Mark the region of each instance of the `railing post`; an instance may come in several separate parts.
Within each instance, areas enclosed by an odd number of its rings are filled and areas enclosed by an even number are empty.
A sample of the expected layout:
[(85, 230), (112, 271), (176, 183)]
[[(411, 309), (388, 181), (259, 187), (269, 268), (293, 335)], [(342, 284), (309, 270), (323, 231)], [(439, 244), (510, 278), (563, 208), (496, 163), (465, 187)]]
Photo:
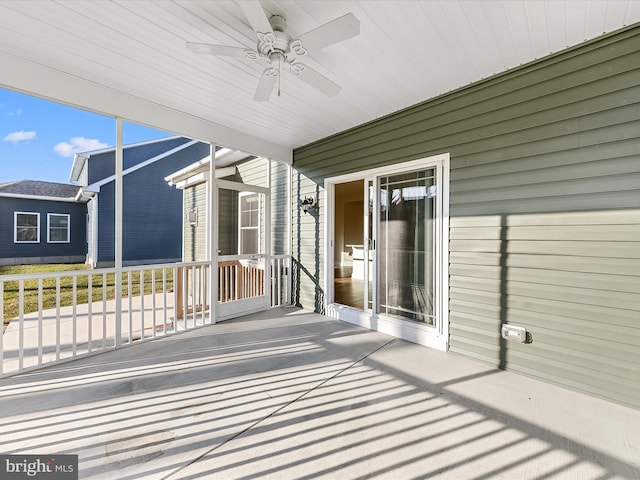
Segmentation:
[(73, 330), (72, 335), (72, 356), (76, 356), (77, 352), (77, 276), (73, 274), (72, 279), (72, 326)]
[(93, 302), (92, 283), (92, 275), (88, 273), (87, 280), (87, 290), (88, 304), (87, 315), (88, 313), (87, 322), (87, 344), (88, 352), (92, 352), (92, 339), (93, 335), (92, 326), (93, 319), (92, 318), (92, 306)]
[(132, 300), (133, 302), (132, 295), (132, 272), (128, 270), (127, 275), (127, 288), (128, 310), (128, 316), (127, 314), (128, 322), (128, 344), (131, 344), (133, 341), (133, 307)]
[(56, 275), (56, 360), (60, 360), (61, 354), (60, 342), (61, 340), (61, 333), (60, 302), (61, 286), (60, 277)]
[(103, 272), (102, 277), (102, 348), (106, 348), (107, 328), (107, 307), (106, 309), (107, 301), (107, 274)]
[(264, 229), (265, 235), (265, 241), (263, 281), (262, 287), (264, 291), (260, 292), (264, 295), (264, 309), (267, 309), (271, 307), (271, 291), (272, 287), (271, 280), (271, 224), (271, 212), (272, 162), (271, 158), (267, 158), (267, 192), (265, 202), (265, 213), (264, 211), (265, 223)]
[(2, 319), (3, 326), (2, 324), (2, 335), (0, 335), (0, 374), (4, 373), (4, 367), (3, 369), (4, 361), (4, 344), (3, 340), (4, 334), (4, 282), (0, 280), (0, 316)]
[(156, 330), (157, 326), (156, 322), (157, 318), (156, 308), (156, 279), (155, 275), (156, 273), (156, 269), (151, 269), (151, 282), (152, 288), (151, 286), (152, 310), (152, 337), (156, 337)]
[(24, 280), (19, 280), (19, 294), (18, 298), (19, 304), (19, 370), (23, 370), (24, 342)]
[(43, 326), (43, 316), (42, 312), (43, 308), (43, 280), (41, 277), (38, 281), (38, 365), (42, 364), (43, 354), (43, 334), (42, 330)]
[(218, 214), (213, 210), (218, 208), (218, 190), (215, 178), (215, 168), (216, 146), (212, 143), (210, 146), (210, 160), (208, 184), (208, 203), (207, 214), (208, 236), (208, 259), (210, 263), (209, 284), (209, 324), (216, 323), (218, 298)]
[(145, 295), (144, 290), (144, 278), (145, 272), (143, 267), (139, 272), (140, 296), (140, 320), (141, 334), (141, 338), (143, 341), (145, 337), (144, 318), (145, 315), (144, 300)]

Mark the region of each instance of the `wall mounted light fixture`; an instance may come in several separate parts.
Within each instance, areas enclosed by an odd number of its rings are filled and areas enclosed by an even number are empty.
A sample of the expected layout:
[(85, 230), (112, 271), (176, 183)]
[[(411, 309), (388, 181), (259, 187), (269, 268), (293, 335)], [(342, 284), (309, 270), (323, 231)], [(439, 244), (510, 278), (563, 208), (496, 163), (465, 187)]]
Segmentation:
[(313, 208), (316, 206), (316, 202), (314, 198), (309, 196), (310, 197), (305, 196), (304, 199), (300, 200), (300, 207), (306, 215), (309, 210), (309, 209)]

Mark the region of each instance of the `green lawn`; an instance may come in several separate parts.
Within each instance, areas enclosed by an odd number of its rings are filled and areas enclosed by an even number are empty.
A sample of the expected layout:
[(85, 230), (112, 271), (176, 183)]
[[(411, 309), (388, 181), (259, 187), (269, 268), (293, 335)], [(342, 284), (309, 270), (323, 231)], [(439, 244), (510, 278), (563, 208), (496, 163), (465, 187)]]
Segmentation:
[[(12, 275), (81, 270), (89, 270), (85, 264), (48, 264), (39, 265), (0, 266), (0, 275)], [(12, 318), (19, 316), (19, 286), (17, 281), (4, 283), (4, 306), (3, 319), (5, 326)], [(29, 280), (24, 283), (24, 314), (38, 311), (38, 280)], [(56, 282), (54, 278), (43, 281), (43, 309), (56, 308)], [(60, 306), (70, 306), (73, 302), (72, 276), (61, 277), (60, 288)], [(77, 281), (76, 290), (76, 304), (88, 303), (89, 299), (88, 284), (88, 277), (80, 276)], [(103, 293), (102, 274), (92, 276), (92, 301), (101, 301)], [(115, 295), (115, 274), (108, 274), (105, 286), (107, 299), (113, 299)], [(140, 295), (140, 280), (138, 272), (133, 272), (132, 277), (132, 289), (133, 295)], [(144, 294), (152, 293), (151, 271), (146, 271), (144, 277)], [(156, 283), (155, 292), (162, 291), (162, 280), (161, 273), (159, 270), (156, 274)], [(172, 269), (167, 274), (167, 289), (171, 291), (173, 287), (172, 276)], [(122, 275), (123, 295), (127, 294), (127, 273)]]

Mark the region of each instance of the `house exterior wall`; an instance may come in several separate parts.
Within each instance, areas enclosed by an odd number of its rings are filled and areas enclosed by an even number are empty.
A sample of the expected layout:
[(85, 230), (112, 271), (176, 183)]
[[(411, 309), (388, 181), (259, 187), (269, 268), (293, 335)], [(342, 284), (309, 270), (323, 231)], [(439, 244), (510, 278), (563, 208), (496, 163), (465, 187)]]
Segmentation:
[[(123, 261), (124, 265), (172, 262), (180, 261), (182, 254), (183, 217), (182, 192), (168, 185), (163, 179), (168, 175), (209, 155), (209, 144), (197, 143), (181, 151), (131, 172), (123, 177)], [(111, 181), (101, 187), (98, 205), (98, 266), (113, 264), (115, 255), (114, 242), (115, 182)], [(145, 159), (151, 158), (176, 146), (166, 145), (161, 152), (147, 152)]]
[(271, 169), (271, 187), (270, 191), (271, 201), (271, 251), (273, 255), (285, 255), (289, 253), (289, 247), (291, 240), (289, 233), (289, 228), (291, 212), (289, 201), (289, 166), (286, 164), (273, 162)]
[[(293, 199), (313, 194), (319, 196), (319, 212), (303, 216), (294, 204), (293, 255), (298, 267), (294, 301), (321, 312), (323, 303), (324, 178), (448, 152), (451, 156), (450, 193), (449, 297), (450, 351), (640, 409), (640, 141), (640, 29), (636, 26), (579, 46), (294, 151)], [(503, 322), (528, 328), (532, 343), (522, 344), (501, 340), (499, 331)]]
[[(170, 150), (190, 141), (189, 138), (179, 137), (169, 139), (156, 142), (146, 142), (138, 146), (126, 146), (123, 150), (123, 171), (153, 157), (160, 155)], [(86, 186), (98, 182), (115, 174), (114, 150), (110, 150), (103, 153), (98, 153), (92, 156), (88, 161), (87, 174), (86, 172), (87, 183), (81, 185)]]
[[(184, 248), (183, 261), (203, 261), (207, 259), (206, 241), (207, 237), (207, 212), (206, 208), (207, 202), (207, 183), (203, 182), (183, 190), (184, 200), (184, 213), (183, 217), (184, 227)], [(190, 222), (189, 217), (191, 209), (195, 209), (196, 218), (196, 222)]]
[(218, 220), (218, 250), (220, 255), (238, 255), (238, 192), (231, 190), (219, 189), (217, 210)]
[[(84, 261), (86, 252), (86, 212), (85, 205), (80, 203), (4, 197), (0, 197), (0, 265), (8, 265), (46, 263), (75, 263)], [(40, 234), (38, 243), (14, 243), (14, 212), (22, 212), (39, 213)], [(47, 243), (47, 217), (48, 213), (70, 214), (70, 222), (69, 243)]]
[[(184, 188), (184, 261), (206, 260), (206, 215), (207, 193), (206, 181)], [(288, 201), (288, 165), (272, 162), (271, 169), (271, 250), (273, 255), (282, 255), (288, 253), (288, 245), (290, 240), (288, 234), (288, 220), (290, 213)], [(234, 191), (222, 190), (218, 212), (218, 221), (220, 228), (218, 240), (218, 248), (221, 255), (237, 254), (238, 248), (238, 215), (237, 211), (238, 193)], [(268, 187), (266, 159), (253, 159), (237, 166), (237, 173), (233, 176), (224, 178), (226, 180), (263, 187)], [(198, 220), (197, 225), (191, 225), (188, 220), (188, 214), (193, 207), (197, 210)]]

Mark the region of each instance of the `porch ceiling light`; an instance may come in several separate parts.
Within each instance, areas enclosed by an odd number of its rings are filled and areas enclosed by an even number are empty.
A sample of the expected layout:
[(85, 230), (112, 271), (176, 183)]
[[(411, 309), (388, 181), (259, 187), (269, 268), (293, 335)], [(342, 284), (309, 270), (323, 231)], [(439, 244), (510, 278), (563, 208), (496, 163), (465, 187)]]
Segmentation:
[(309, 197), (305, 196), (301, 201), (300, 199), (300, 207), (305, 214), (307, 214), (309, 209), (313, 208), (316, 206), (316, 202), (314, 197), (309, 196)]

